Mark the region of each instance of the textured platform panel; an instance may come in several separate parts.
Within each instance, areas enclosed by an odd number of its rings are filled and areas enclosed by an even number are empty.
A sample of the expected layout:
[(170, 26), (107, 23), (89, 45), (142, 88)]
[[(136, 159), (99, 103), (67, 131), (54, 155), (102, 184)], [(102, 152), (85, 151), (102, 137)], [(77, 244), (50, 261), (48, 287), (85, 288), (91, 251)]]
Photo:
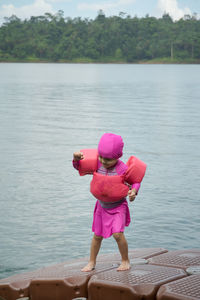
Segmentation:
[(2, 297), (6, 300), (14, 300), (18, 298), (29, 296), (32, 300), (70, 300), (77, 297), (87, 297), (87, 285), (89, 280), (92, 275), (110, 269), (117, 267), (111, 263), (97, 263), (95, 270), (90, 272), (81, 272), (81, 270), (87, 263), (89, 259), (81, 259), (71, 262), (66, 262), (54, 265), (47, 267), (31, 272), (13, 276), (2, 280), (0, 280), (0, 297)]
[(200, 298), (200, 276), (198, 275), (193, 275), (164, 285), (159, 289), (156, 300), (199, 300)]
[(187, 269), (188, 267), (195, 266), (200, 266), (200, 249), (194, 249), (190, 250), (182, 250), (170, 251), (164, 254), (159, 255), (148, 259), (149, 263), (151, 264), (163, 266), (168, 266), (178, 268)]
[(7, 278), (3, 279), (0, 280), (0, 297), (1, 297), (6, 300), (13, 300), (24, 297), (28, 297), (29, 291), (29, 287), (31, 279), (34, 278), (34, 272), (30, 272), (21, 274), (11, 276)]
[[(168, 252), (169, 251), (163, 248), (140, 248), (142, 249), (137, 249), (129, 250), (129, 259), (132, 260), (137, 258), (146, 259)], [(113, 253), (111, 254), (103, 254), (98, 256), (97, 261), (101, 262), (108, 261), (115, 263), (120, 263), (121, 259), (121, 257), (119, 253)]]
[(88, 290), (89, 300), (97, 300), (101, 299), (106, 300), (125, 300), (146, 299), (151, 300), (155, 299), (158, 288), (162, 285), (168, 282), (182, 278), (187, 276), (184, 270), (173, 268), (148, 265), (136, 266), (127, 271), (121, 272), (114, 270), (105, 271), (105, 272), (97, 274), (91, 277), (88, 286)]

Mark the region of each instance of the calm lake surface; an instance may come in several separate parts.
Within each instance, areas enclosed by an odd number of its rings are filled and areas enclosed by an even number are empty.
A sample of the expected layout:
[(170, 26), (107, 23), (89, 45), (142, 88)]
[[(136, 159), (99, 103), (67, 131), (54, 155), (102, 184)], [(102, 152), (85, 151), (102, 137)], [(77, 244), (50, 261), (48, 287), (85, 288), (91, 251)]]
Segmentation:
[[(133, 154), (146, 162), (148, 169), (137, 199), (129, 205), (132, 219), (131, 223), (125, 232), (130, 248), (164, 247), (170, 249), (200, 248), (200, 91), (200, 65), (132, 65), (86, 64), (4, 64), (0, 65), (0, 278), (39, 268), (43, 266), (89, 255), (92, 217), (95, 201), (89, 192), (90, 176), (80, 177), (71, 165), (72, 153), (82, 148), (95, 148), (101, 135), (105, 132), (112, 132), (122, 135), (125, 143), (123, 161), (126, 162), (129, 156)], [(103, 240), (101, 253), (118, 251), (114, 238)]]

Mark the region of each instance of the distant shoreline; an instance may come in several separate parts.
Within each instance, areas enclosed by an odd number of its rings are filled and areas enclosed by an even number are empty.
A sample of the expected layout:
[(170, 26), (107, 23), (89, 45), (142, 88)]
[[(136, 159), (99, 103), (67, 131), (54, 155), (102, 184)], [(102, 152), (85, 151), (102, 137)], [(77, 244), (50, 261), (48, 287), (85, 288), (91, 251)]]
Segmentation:
[(83, 59), (78, 59), (70, 61), (66, 60), (59, 60), (55, 61), (51, 60), (44, 60), (34, 59), (28, 60), (30, 59), (19, 60), (12, 59), (8, 60), (0, 60), (0, 63), (44, 63), (71, 64), (200, 64), (200, 60), (179, 60), (163, 59), (157, 60), (159, 59), (151, 60), (144, 60), (132, 62), (112, 60), (99, 61)]

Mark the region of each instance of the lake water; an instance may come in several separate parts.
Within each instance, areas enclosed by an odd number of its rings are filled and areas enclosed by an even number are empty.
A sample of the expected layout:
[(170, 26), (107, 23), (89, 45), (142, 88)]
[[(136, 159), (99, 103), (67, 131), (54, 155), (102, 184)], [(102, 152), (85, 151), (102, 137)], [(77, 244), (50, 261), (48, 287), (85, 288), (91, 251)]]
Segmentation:
[[(134, 65), (84, 64), (7, 64), (1, 63), (0, 68), (0, 278), (35, 269), (51, 264), (89, 255), (92, 217), (95, 201), (89, 192), (90, 176), (80, 177), (72, 167), (71, 161), (73, 152), (82, 148), (96, 148), (100, 136), (105, 132), (112, 132), (122, 135), (125, 143), (123, 161), (126, 162), (129, 156), (133, 154), (146, 162), (148, 169), (139, 194), (134, 203), (129, 203), (132, 221), (125, 232), (130, 248), (162, 247), (170, 249), (200, 248), (200, 188), (200, 65)], [(103, 240), (101, 253), (118, 251), (114, 238)]]

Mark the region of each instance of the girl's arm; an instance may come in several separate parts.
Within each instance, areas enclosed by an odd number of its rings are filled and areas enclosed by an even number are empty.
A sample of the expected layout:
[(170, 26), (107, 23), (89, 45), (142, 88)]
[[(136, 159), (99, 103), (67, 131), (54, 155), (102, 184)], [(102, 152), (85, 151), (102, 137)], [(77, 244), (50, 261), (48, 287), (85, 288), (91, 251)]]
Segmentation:
[(72, 163), (74, 168), (78, 170), (79, 168), (79, 161), (74, 161), (73, 159)]
[(79, 161), (83, 159), (84, 159), (83, 153), (81, 152), (74, 152), (73, 155), (73, 159), (72, 164), (73, 162), (73, 167), (78, 170), (79, 168)]
[(134, 201), (138, 193), (140, 187), (140, 183), (134, 183), (132, 186), (132, 187), (131, 191), (130, 189), (128, 193), (129, 199), (131, 202)]
[(136, 193), (137, 194), (140, 188), (141, 184), (142, 183), (135, 183), (133, 184), (132, 185), (132, 189), (135, 189)]

